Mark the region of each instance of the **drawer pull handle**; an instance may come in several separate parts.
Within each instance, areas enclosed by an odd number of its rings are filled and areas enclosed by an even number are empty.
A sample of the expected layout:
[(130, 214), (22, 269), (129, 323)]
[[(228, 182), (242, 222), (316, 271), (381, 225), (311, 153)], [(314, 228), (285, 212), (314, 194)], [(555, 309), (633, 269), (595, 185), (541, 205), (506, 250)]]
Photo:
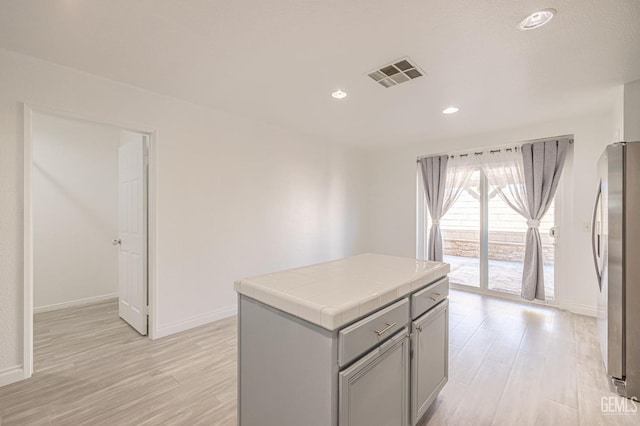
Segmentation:
[(417, 326), (416, 325), (416, 329), (420, 332), (424, 331), (423, 330), (423, 326), (421, 325)]
[(439, 293), (435, 293), (435, 297), (433, 296), (429, 296), (429, 300), (430, 299), (434, 301), (438, 301), (438, 298), (442, 295)]
[(388, 331), (396, 325), (395, 321), (394, 323), (385, 323), (386, 325), (386, 327), (381, 330), (374, 330), (377, 335), (380, 336)]

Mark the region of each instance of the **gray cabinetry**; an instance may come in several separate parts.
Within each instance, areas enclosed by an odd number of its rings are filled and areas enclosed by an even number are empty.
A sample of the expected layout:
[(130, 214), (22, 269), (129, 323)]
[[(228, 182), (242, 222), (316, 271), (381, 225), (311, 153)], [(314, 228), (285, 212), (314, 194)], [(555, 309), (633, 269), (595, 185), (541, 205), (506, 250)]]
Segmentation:
[(407, 426), (409, 402), (408, 394), (409, 384), (409, 341), (408, 330), (405, 328), (388, 341), (370, 352), (350, 367), (339, 374), (339, 393), (340, 397), (339, 406), (339, 421), (341, 426)]
[(440, 304), (412, 322), (412, 354), (411, 367), (412, 399), (411, 403), (412, 425), (415, 425), (429, 407), (447, 381), (448, 375), (448, 300), (444, 300)]
[(360, 310), (360, 318), (330, 330), (242, 294), (239, 298), (239, 351), (238, 366), (239, 380), (238, 417), (240, 426), (413, 426), (422, 417), (448, 380), (448, 281), (446, 277), (421, 286), (378, 309)]
[(338, 386), (337, 341), (336, 334), (241, 295), (239, 310), (239, 340), (238, 367), (239, 385), (238, 426), (338, 426)]
[(449, 279), (445, 277), (429, 285), (425, 288), (415, 293), (411, 297), (411, 302), (412, 318), (415, 319), (440, 302), (448, 297), (449, 289)]
[(365, 318), (348, 327), (340, 330), (338, 345), (339, 349), (338, 360), (341, 367), (348, 364), (356, 358), (382, 342), (399, 330), (407, 325), (409, 318), (409, 303), (406, 298)]

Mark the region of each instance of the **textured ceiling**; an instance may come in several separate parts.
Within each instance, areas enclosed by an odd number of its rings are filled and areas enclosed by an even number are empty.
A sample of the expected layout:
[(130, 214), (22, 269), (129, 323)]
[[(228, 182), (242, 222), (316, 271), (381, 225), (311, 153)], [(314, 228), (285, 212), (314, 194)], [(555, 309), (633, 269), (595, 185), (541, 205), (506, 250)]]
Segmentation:
[[(377, 147), (496, 130), (609, 108), (614, 86), (640, 78), (640, 0), (410, 0), (394, 1), (368, 0), (188, 0), (0, 0), (0, 47), (12, 50), (158, 92), (265, 121), (308, 134), (363, 146)], [(405, 56), (412, 58), (428, 75), (385, 90), (366, 76), (366, 72)], [(557, 16), (543, 28), (523, 33), (515, 25), (530, 12), (551, 7), (558, 10)], [(451, 103), (462, 107), (459, 113), (445, 117), (440, 111)], [(330, 93), (339, 88), (350, 95), (341, 102), (330, 97)]]

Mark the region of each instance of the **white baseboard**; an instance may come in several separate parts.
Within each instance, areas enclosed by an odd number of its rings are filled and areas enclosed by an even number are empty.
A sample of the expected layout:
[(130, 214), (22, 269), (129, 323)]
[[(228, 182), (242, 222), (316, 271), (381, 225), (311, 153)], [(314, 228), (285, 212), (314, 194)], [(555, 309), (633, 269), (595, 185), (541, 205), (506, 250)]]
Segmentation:
[(572, 304), (569, 310), (573, 313), (579, 314), (582, 315), (594, 317), (597, 317), (597, 307), (589, 305), (576, 304)]
[(118, 298), (118, 293), (113, 293), (115, 294), (110, 294), (88, 298), (81, 299), (73, 301), (54, 304), (37, 307), (34, 307), (34, 313), (38, 313), (52, 311), (65, 308), (81, 306)]
[(14, 367), (0, 371), (0, 387), (5, 386), (18, 381), (25, 379), (23, 366)]
[(220, 320), (237, 314), (237, 305), (232, 305), (234, 306), (227, 307), (179, 321), (166, 325), (158, 327), (154, 335), (154, 339), (161, 338), (167, 336), (206, 324)]

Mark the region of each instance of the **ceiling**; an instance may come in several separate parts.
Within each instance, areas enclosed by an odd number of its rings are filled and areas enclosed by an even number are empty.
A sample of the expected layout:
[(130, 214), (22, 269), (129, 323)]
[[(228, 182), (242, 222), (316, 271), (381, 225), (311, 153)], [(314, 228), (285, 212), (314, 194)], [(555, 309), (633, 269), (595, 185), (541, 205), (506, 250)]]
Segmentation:
[[(610, 107), (615, 86), (640, 78), (640, 0), (412, 0), (392, 1), (370, 0), (92, 0), (2, 0), (0, 7), (0, 47), (36, 57), (150, 90), (260, 120), (326, 139), (367, 147), (400, 145), (423, 140), (499, 130), (542, 121), (581, 114)], [(367, 72), (407, 55), (428, 75), (387, 89), (367, 78)], [(543, 28), (524, 32), (515, 29), (518, 22), (533, 11), (550, 7), (558, 10), (557, 16)], [(441, 109), (452, 104), (461, 106), (458, 114), (442, 115)], [(343, 101), (331, 98), (330, 93), (340, 88), (349, 94)]]

